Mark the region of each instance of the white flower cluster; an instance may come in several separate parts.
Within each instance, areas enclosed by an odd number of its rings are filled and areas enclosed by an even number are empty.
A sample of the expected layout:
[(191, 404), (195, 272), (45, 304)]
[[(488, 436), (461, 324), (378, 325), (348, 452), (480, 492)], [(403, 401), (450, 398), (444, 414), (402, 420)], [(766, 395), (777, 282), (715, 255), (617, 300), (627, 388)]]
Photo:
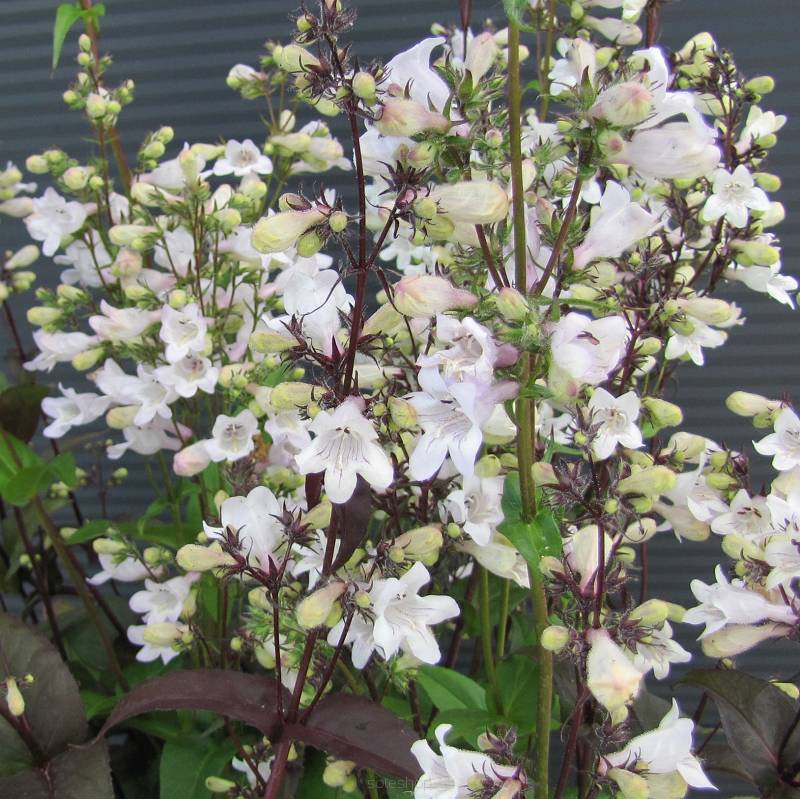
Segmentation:
[[(128, 631), (142, 661), (169, 661), (196, 646), (197, 581), (238, 581), (246, 596), (231, 648), (277, 674), (299, 703), (317, 704), (345, 652), (358, 675), (379, 674), (384, 690), (407, 686), (418, 666), (442, 661), (441, 638), (480, 587), (485, 602), (491, 582), (509, 592), (529, 588), (545, 603), (534, 637), (499, 617), (497, 638), (501, 660), (508, 627), (522, 651), (558, 652), (565, 670), (578, 676), (577, 724), (588, 701), (607, 735), (597, 735), (595, 780), (623, 797), (683, 796), (690, 787), (713, 788), (692, 751), (692, 724), (673, 706), (656, 729), (633, 735), (623, 722), (648, 673), (661, 680), (692, 656), (672, 638), (672, 623), (703, 624), (702, 649), (713, 658), (730, 657), (764, 640), (795, 634), (800, 610), (800, 420), (789, 404), (737, 393), (730, 408), (775, 431), (755, 444), (780, 472), (767, 497), (749, 491), (744, 457), (682, 430), (681, 408), (660, 397), (678, 362), (699, 364), (743, 321), (739, 307), (711, 295), (722, 282), (738, 282), (792, 307), (796, 280), (782, 274), (775, 227), (785, 214), (768, 196), (780, 183), (760, 166), (785, 119), (758, 107), (768, 80), (745, 82), (708, 35), (697, 36), (671, 58), (657, 46), (639, 48), (641, 0), (579, 0), (542, 75), (564, 112), (556, 124), (546, 118), (547, 104), (525, 111), (516, 160), (503, 99), (510, 32), (440, 32), (379, 66), (357, 68), (342, 49), (323, 52), (344, 10), (324, 0), (322, 21), (301, 16), (295, 43), (271, 46), (259, 69), (237, 64), (227, 83), (250, 99), (292, 86), (298, 99), (325, 115), (347, 114), (354, 132), (352, 163), (326, 125), (316, 120), (297, 129), (294, 111), (274, 108), (265, 142), (189, 143), (167, 160), (168, 127), (147, 137), (127, 196), (111, 192), (107, 176), (56, 151), (30, 158), (27, 167), (56, 181), (38, 198), (18, 197), (21, 175), (11, 166), (0, 178), (3, 212), (23, 217), (30, 236), (64, 270), (56, 292), (41, 291), (28, 315), (39, 352), (25, 367), (43, 372), (68, 362), (94, 385), (92, 392), (59, 385), (61, 396), (44, 400), (45, 435), (57, 439), (103, 418), (116, 437), (107, 457), (174, 455), (164, 504), (180, 511), (182, 492), (196, 496), (205, 521), (196, 543), (139, 550), (135, 541), (112, 536), (95, 541), (103, 569), (93, 580), (146, 581), (129, 603), (143, 621)], [(416, 799), (522, 796), (528, 777), (491, 735), (480, 753), (447, 745), (448, 724), (436, 730), (441, 755), (422, 740), (412, 749), (423, 771)], [(689, 542), (717, 534), (736, 563), (730, 576), (718, 566), (715, 584), (691, 583), (699, 606), (686, 610), (658, 599), (634, 603), (629, 590), (649, 539), (669, 529)], [(357, 213), (329, 190), (307, 197), (292, 182), (295, 175), (347, 169), (357, 182)], [(271, 777), (266, 756), (257, 770), (239, 761), (252, 786)], [(29, 264), (37, 253), (19, 251), (5, 269)], [(484, 658), (491, 654), (492, 630), (484, 630)], [(334, 779), (353, 785), (352, 765)]]

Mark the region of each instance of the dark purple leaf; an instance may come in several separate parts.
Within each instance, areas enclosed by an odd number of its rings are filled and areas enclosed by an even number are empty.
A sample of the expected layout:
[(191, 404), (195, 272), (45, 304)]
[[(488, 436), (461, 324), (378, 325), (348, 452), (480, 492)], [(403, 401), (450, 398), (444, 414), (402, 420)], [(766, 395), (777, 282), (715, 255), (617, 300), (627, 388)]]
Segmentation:
[(385, 774), (416, 781), (422, 772), (409, 748), (418, 738), (408, 725), (389, 710), (365, 698), (349, 694), (335, 694), (322, 700), (311, 714), (306, 724), (286, 725), (285, 734), (339, 758), (355, 761), (360, 766), (370, 768)]
[(40, 407), (42, 399), (49, 393), (46, 387), (33, 384), (27, 384), (6, 389), (0, 393), (0, 426), (20, 440), (27, 442), (34, 436), (40, 419)]
[[(119, 702), (103, 726), (98, 736), (102, 736), (112, 727), (128, 719), (145, 713), (184, 709), (203, 710), (216, 713), (250, 725), (271, 738), (275, 736), (280, 725), (276, 707), (276, 687), (273, 679), (240, 672), (210, 669), (174, 672), (154, 678), (138, 685)], [(283, 687), (284, 706), (288, 706), (290, 695)]]
[(339, 548), (332, 566), (332, 572), (345, 564), (365, 539), (367, 535), (369, 521), (373, 510), (371, 493), (369, 485), (362, 477), (358, 476), (355, 491), (349, 500), (342, 504), (334, 504), (332, 512), (336, 520), (336, 526)]
[[(51, 758), (65, 750), (68, 745), (84, 743), (89, 733), (77, 684), (54, 647), (46, 638), (10, 615), (0, 614), (0, 650), (3, 654), (0, 664), (0, 684), (9, 676), (33, 675), (35, 683), (24, 689), (26, 717), (31, 727), (32, 736), (45, 758)], [(4, 722), (0, 721), (0, 774), (13, 769), (3, 767), (3, 761), (13, 754), (17, 764), (31, 759), (19, 756), (24, 750), (16, 733)]]
[(778, 688), (768, 682), (738, 671), (710, 670), (693, 670), (681, 681), (706, 691), (716, 704), (727, 740), (755, 784), (768, 794), (780, 786), (782, 761), (789, 764), (797, 748), (797, 735), (788, 735), (795, 720), (796, 702)]
[(0, 797), (7, 797), (15, 799), (113, 799), (114, 794), (111, 782), (106, 746), (104, 742), (97, 742), (88, 746), (71, 748), (55, 757), (41, 769), (28, 769), (7, 777), (0, 777)]

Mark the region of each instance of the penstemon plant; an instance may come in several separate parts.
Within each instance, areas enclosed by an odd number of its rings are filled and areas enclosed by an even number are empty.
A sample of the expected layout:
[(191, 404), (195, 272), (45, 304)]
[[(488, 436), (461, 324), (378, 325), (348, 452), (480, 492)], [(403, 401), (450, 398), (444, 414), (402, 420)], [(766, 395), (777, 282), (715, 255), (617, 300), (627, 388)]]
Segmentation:
[[(747, 457), (682, 428), (681, 408), (661, 396), (680, 363), (702, 363), (743, 320), (736, 305), (713, 295), (734, 281), (792, 307), (796, 280), (783, 275), (774, 229), (785, 213), (767, 194), (781, 184), (763, 165), (785, 119), (758, 105), (774, 84), (768, 76), (746, 80), (706, 32), (671, 54), (656, 45), (663, 0), (506, 0), (507, 27), (475, 29), (470, 0), (460, 0), (457, 22), (383, 63), (361, 61), (347, 41), (356, 10), (340, 0), (321, 0), (297, 11), (292, 41), (269, 44), (257, 67), (235, 65), (228, 86), (266, 110), (264, 139), (172, 146), (172, 128), (155, 130), (129, 163), (115, 128), (135, 89), (129, 80), (111, 88), (98, 42), (99, 7), (86, 1), (59, 9), (58, 36), (82, 18), (77, 77), (63, 100), (86, 117), (97, 146), (85, 164), (57, 148), (28, 158), (25, 168), (52, 181), (42, 194), (11, 164), (0, 176), (1, 212), (22, 219), (33, 242), (3, 261), (2, 303), (26, 370), (63, 376), (53, 397), (27, 382), (2, 394), (3, 592), (20, 591), (27, 625), (0, 615), (0, 796), (66, 797), (331, 797), (344, 794), (422, 799), (675, 798), (714, 786), (715, 772), (735, 774), (761, 796), (784, 799), (800, 794), (800, 692), (795, 681), (765, 681), (736, 668), (736, 656), (770, 639), (797, 639), (800, 616), (800, 420), (790, 402), (735, 391), (727, 406), (762, 430), (754, 447), (778, 472), (767, 494), (750, 488)], [(656, 535), (701, 542), (714, 534), (728, 560), (714, 572), (699, 563), (689, 610), (648, 593), (648, 542)], [(681, 681), (703, 694), (689, 718), (663, 681), (694, 656), (672, 637), (675, 624), (700, 625), (700, 665)], [(124, 455), (151, 478), (154, 502), (131, 520), (106, 495), (127, 473), (113, 464)], [(31, 357), (14, 323), (14, 308), (34, 282), (38, 251), (65, 268), (56, 291), (40, 288), (28, 313), (37, 352)], [(72, 488), (97, 488), (104, 518), (85, 520)], [(40, 411), (55, 455), (45, 458), (30, 443)], [(342, 196), (320, 182), (333, 169), (353, 180)], [(59, 522), (61, 505), (72, 505), (78, 526)]]

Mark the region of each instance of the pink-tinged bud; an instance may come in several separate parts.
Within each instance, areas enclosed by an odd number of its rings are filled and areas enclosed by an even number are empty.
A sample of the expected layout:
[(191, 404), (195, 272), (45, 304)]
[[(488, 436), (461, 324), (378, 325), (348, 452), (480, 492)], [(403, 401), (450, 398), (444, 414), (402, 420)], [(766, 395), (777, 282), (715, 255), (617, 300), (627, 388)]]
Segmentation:
[(513, 344), (501, 344), (497, 349), (496, 354), (495, 367), (500, 368), (507, 368), (516, 364), (519, 358), (519, 351)]
[(487, 31), (472, 39), (468, 46), (468, 51), (464, 67), (471, 73), (474, 86), (486, 74), (495, 62), (499, 51), (493, 34)]
[(407, 316), (419, 318), (431, 317), (452, 309), (474, 307), (479, 299), (469, 292), (458, 288), (444, 278), (432, 275), (420, 275), (403, 278), (395, 287), (394, 305), (398, 311)]
[(603, 118), (613, 125), (621, 127), (631, 127), (641, 123), (651, 115), (653, 109), (654, 99), (652, 94), (640, 81), (629, 81), (612, 86), (600, 94), (590, 113), (597, 118)]
[(383, 103), (381, 117), (375, 123), (376, 128), (385, 136), (413, 136), (426, 131), (433, 131), (441, 133), (448, 132), (450, 125), (449, 120), (441, 114), (431, 111), (415, 100), (404, 98), (389, 98)]
[(509, 205), (508, 195), (503, 187), (491, 181), (466, 181), (458, 183), (435, 186), (430, 195), (438, 204), (440, 212), (456, 223), (466, 223), (471, 225), (488, 224), (505, 219), (508, 215)]
[(312, 227), (321, 223), (325, 220), (325, 214), (315, 208), (307, 210), (286, 210), (260, 220), (254, 227), (251, 239), (251, 243), (256, 250), (263, 253), (271, 253), (284, 251), (295, 245), (298, 239)]
[(176, 454), (173, 459), (173, 469), (176, 475), (180, 476), (189, 477), (200, 473), (209, 465), (210, 459), (204, 441), (199, 441), (183, 449)]

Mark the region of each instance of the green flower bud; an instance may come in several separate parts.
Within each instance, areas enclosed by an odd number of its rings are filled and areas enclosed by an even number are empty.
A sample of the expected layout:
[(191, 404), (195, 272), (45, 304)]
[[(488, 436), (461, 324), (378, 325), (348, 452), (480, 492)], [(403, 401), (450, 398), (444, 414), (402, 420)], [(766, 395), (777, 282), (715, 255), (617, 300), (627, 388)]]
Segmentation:
[(61, 318), (62, 313), (60, 309), (51, 307), (39, 306), (31, 307), (27, 312), (27, 319), (30, 324), (39, 326), (43, 326), (53, 324)]
[(373, 104), (376, 97), (376, 82), (371, 73), (364, 71), (360, 71), (353, 76), (352, 83), (352, 88), (355, 96), (365, 101), (369, 104)]
[(775, 80), (770, 76), (765, 75), (755, 77), (746, 82), (744, 85), (745, 90), (760, 95), (768, 94), (775, 90)]
[(680, 425), (683, 421), (683, 415), (679, 406), (664, 400), (654, 397), (645, 397), (642, 401), (642, 405), (645, 411), (646, 416), (653, 426), (655, 433), (666, 427), (675, 427)]
[(319, 589), (307, 597), (296, 608), (296, 618), (300, 626), (306, 629), (313, 629), (324, 624), (334, 607), (346, 589), (346, 583), (338, 581)]
[(229, 780), (213, 776), (206, 777), (205, 785), (207, 790), (212, 793), (221, 794), (227, 793), (239, 787), (236, 783)]
[(19, 688), (15, 677), (9, 676), (5, 680), (6, 700), (9, 712), (14, 717), (19, 717), (23, 715), (25, 711), (25, 700)]
[(569, 642), (571, 637), (570, 632), (566, 627), (559, 625), (552, 625), (547, 627), (541, 632), (540, 643), (543, 649), (552, 652), (559, 652), (563, 650)]
[(230, 555), (223, 552), (218, 542), (207, 547), (191, 544), (186, 545), (177, 551), (176, 560), (181, 569), (185, 571), (195, 571), (202, 572), (234, 565), (236, 560)]
[(667, 467), (659, 465), (640, 468), (632, 472), (630, 476), (620, 481), (618, 485), (619, 492), (628, 495), (632, 494), (644, 496), (659, 496), (669, 491), (674, 487), (677, 477), (675, 473)]

